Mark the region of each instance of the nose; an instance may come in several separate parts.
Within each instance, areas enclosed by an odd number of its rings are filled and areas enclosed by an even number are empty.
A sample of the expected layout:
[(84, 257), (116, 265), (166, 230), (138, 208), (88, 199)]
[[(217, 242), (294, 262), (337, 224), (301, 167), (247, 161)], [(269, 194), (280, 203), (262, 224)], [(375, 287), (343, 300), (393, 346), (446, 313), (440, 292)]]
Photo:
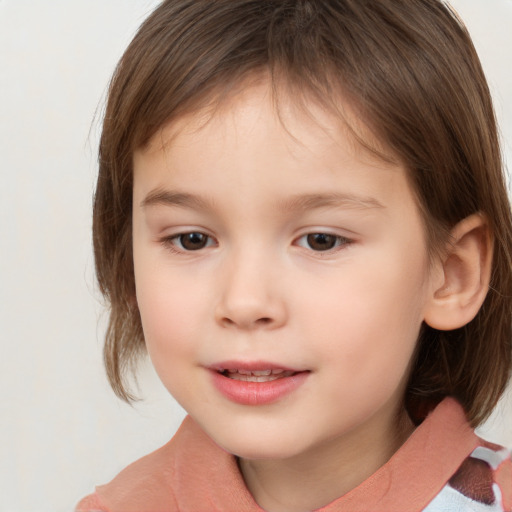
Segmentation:
[(224, 327), (247, 330), (268, 329), (275, 329), (285, 325), (287, 318), (287, 310), (284, 297), (285, 290), (280, 286), (277, 267), (273, 263), (253, 255), (245, 258), (241, 256), (226, 263), (226, 270), (219, 277), (222, 281), (221, 288), (222, 292), (216, 308), (216, 321)]

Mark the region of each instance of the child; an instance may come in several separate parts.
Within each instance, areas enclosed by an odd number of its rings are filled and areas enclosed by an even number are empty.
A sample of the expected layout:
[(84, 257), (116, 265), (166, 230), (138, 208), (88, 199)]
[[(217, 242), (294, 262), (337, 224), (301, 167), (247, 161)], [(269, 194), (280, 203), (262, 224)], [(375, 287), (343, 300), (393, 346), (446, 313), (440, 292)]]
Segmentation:
[(489, 415), (506, 386), (511, 370), (512, 226), (491, 99), (476, 53), (464, 26), (441, 0), (166, 0), (147, 19), (121, 59), (110, 87), (100, 149), (100, 169), (94, 207), (94, 243), (98, 281), (112, 308), (104, 352), (108, 376), (115, 392), (126, 401), (132, 398), (125, 384), (125, 373), (146, 348), (164, 385), (189, 414), (173, 439), (162, 448), (136, 462), (79, 504), (77, 511), (142, 512), (197, 511), (501, 511), (512, 511), (512, 462), (508, 451), (477, 438), (472, 429)]

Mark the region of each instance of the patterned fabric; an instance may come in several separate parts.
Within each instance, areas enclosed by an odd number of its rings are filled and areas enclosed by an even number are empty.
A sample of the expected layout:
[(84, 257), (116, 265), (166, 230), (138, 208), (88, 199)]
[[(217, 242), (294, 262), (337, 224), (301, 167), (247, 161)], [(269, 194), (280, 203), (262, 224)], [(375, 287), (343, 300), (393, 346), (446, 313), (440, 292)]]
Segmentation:
[[(479, 439), (468, 424), (461, 406), (453, 399), (447, 398), (432, 411), (388, 462), (353, 490), (317, 511), (320, 512), (512, 512), (512, 459), (509, 451)], [(247, 490), (234, 457), (220, 449), (191, 418), (187, 417), (173, 439), (163, 447), (127, 467), (109, 484), (97, 487), (96, 492), (82, 500), (75, 512), (263, 512)]]
[(510, 451), (499, 446), (483, 441), (481, 446), (477, 447), (468, 458), (467, 457), (457, 471), (430, 504), (425, 508), (423, 512), (448, 512), (452, 511), (471, 512), (512, 512), (511, 490), (512, 486), (512, 463)]

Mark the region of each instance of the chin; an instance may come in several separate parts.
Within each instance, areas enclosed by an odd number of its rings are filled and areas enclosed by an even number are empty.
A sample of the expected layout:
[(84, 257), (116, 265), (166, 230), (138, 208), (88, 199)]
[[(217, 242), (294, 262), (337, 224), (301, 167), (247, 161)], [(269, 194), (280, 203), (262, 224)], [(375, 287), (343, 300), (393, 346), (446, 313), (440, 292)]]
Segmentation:
[(274, 447), (268, 443), (249, 442), (229, 443), (229, 446), (222, 446), (227, 451), (233, 455), (246, 460), (282, 460), (290, 458), (298, 454), (297, 451), (298, 450), (297, 446), (289, 449), (283, 446), (277, 441)]
[(300, 442), (302, 436), (295, 436), (287, 429), (274, 430), (268, 427), (245, 429), (238, 427), (226, 429), (221, 425), (216, 428), (203, 428), (212, 440), (224, 450), (242, 459), (256, 460), (287, 459), (307, 450), (307, 446), (303, 446)]

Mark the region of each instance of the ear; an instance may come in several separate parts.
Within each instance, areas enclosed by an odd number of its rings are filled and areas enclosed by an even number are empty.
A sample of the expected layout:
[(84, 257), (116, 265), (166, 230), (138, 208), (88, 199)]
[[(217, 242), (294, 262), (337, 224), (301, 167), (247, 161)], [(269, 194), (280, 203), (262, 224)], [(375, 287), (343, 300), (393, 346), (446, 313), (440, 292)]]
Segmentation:
[(432, 293), (426, 305), (424, 320), (430, 326), (439, 330), (450, 330), (462, 327), (471, 321), (475, 317), (484, 301), (488, 290), (491, 272), (493, 247), (493, 239), (486, 218), (480, 214), (474, 214), (459, 222), (452, 230), (450, 239), (443, 254), (436, 263), (435, 275), (440, 277), (433, 279)]

